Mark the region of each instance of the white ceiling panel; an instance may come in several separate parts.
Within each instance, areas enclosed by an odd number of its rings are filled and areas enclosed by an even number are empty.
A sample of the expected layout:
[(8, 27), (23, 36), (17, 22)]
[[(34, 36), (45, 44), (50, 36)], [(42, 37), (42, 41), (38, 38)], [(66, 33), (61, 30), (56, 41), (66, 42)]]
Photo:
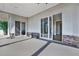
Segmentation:
[(43, 3), (0, 3), (0, 10), (3, 11), (11, 13), (22, 16), (27, 17), (29, 17), (33, 15), (43, 11), (47, 9), (57, 5), (59, 3), (47, 3), (49, 4)]

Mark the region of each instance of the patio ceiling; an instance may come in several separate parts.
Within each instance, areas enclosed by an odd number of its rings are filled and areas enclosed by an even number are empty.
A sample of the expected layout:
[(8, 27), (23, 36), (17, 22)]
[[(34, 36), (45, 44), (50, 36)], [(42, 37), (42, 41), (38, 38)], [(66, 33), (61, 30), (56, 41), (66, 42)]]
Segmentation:
[(31, 17), (32, 16), (45, 10), (52, 7), (57, 5), (59, 3), (0, 3), (0, 10), (3, 11), (7, 12), (21, 16), (27, 17)]

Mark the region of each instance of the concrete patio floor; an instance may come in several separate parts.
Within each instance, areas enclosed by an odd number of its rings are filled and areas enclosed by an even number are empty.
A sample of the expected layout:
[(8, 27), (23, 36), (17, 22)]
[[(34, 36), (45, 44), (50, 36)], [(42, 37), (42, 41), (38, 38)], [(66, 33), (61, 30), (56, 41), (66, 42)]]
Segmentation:
[[(26, 40), (25, 41), (20, 41), (15, 43), (17, 43), (9, 44), (10, 45), (2, 46), (0, 47), (0, 56), (79, 56), (79, 49), (78, 48), (70, 47), (69, 46), (61, 45), (62, 44), (52, 43), (47, 41), (43, 41), (44, 40), (34, 39), (34, 38), (26, 38)], [(14, 40), (13, 38), (12, 40)], [(1, 43), (0, 44), (1, 45)], [(22, 39), (22, 38), (21, 38)], [(24, 39), (24, 38), (23, 39)], [(4, 40), (5, 41), (5, 40)], [(0, 42), (1, 42), (1, 41)], [(2, 41), (3, 42), (3, 41)], [(12, 42), (12, 41), (11, 41)], [(10, 42), (9, 42), (10, 43)], [(3, 43), (2, 44), (3, 44)]]

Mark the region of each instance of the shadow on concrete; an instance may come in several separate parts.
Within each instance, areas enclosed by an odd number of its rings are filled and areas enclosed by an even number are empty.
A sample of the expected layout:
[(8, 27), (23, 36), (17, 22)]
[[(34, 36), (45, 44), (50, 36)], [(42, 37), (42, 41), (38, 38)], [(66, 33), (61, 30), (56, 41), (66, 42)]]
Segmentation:
[(48, 42), (38, 50), (33, 54), (31, 55), (34, 56), (38, 56), (48, 45), (52, 42)]
[(1, 47), (2, 47), (13, 44), (18, 43), (23, 41), (30, 40), (30, 38), (22, 40), (21, 40), (9, 43), (1, 45), (0, 46)]
[(66, 46), (77, 48), (79, 49), (79, 47), (78, 47), (74, 45), (72, 45), (66, 44), (60, 41), (60, 42), (52, 40), (40, 39), (38, 40), (42, 40), (48, 42), (54, 43)]
[(31, 55), (34, 56), (38, 56), (47, 46), (51, 43), (55, 43), (67, 46), (72, 47), (78, 48), (77, 47), (68, 45), (60, 42), (56, 42), (52, 40), (40, 39), (38, 40), (46, 41), (47, 43), (38, 50), (33, 54)]

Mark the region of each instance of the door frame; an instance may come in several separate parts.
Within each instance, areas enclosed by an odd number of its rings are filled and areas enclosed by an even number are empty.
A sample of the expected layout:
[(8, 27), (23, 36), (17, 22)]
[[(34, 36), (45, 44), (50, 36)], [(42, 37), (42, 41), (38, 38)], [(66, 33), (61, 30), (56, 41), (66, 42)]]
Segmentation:
[(54, 19), (54, 15), (61, 14), (61, 23), (62, 21), (62, 12), (54, 14), (53, 13), (52, 20), (52, 40), (58, 42), (62, 42), (63, 40), (61, 36), (61, 41), (57, 40), (54, 40), (54, 35), (53, 37), (54, 33), (54, 25), (53, 27)]
[[(41, 20), (45, 18), (48, 18), (48, 37), (46, 38), (46, 37), (41, 37), (41, 29), (40, 29), (40, 38), (42, 38), (42, 39), (49, 39), (49, 40), (52, 40), (52, 37), (50, 38), (49, 34), (50, 34), (50, 22), (49, 21), (50, 21), (50, 19), (49, 18), (50, 16), (47, 17), (41, 18)], [(41, 28), (41, 22), (40, 22), (40, 28)], [(52, 17), (51, 17), (51, 21), (52, 21)], [(51, 25), (53, 24), (51, 23)], [(52, 27), (52, 26), (51, 26)], [(52, 28), (51, 29), (52, 29)], [(52, 30), (51, 30), (52, 31)], [(52, 34), (51, 35), (52, 35)]]
[[(15, 36), (20, 36), (21, 26), (21, 24), (20, 26), (21, 22), (19, 21), (15, 21)], [(19, 26), (20, 27), (19, 30), (20, 30), (18, 35), (16, 35), (16, 22), (19, 22), (20, 23)]]
[[(21, 34), (20, 32), (20, 35), (26, 35), (26, 24), (27, 23), (23, 22), (20, 22), (21, 25), (20, 26), (21, 29), (20, 30)], [(22, 30), (23, 23), (24, 23), (24, 28), (25, 34), (22, 34), (22, 32), (23, 28)]]

